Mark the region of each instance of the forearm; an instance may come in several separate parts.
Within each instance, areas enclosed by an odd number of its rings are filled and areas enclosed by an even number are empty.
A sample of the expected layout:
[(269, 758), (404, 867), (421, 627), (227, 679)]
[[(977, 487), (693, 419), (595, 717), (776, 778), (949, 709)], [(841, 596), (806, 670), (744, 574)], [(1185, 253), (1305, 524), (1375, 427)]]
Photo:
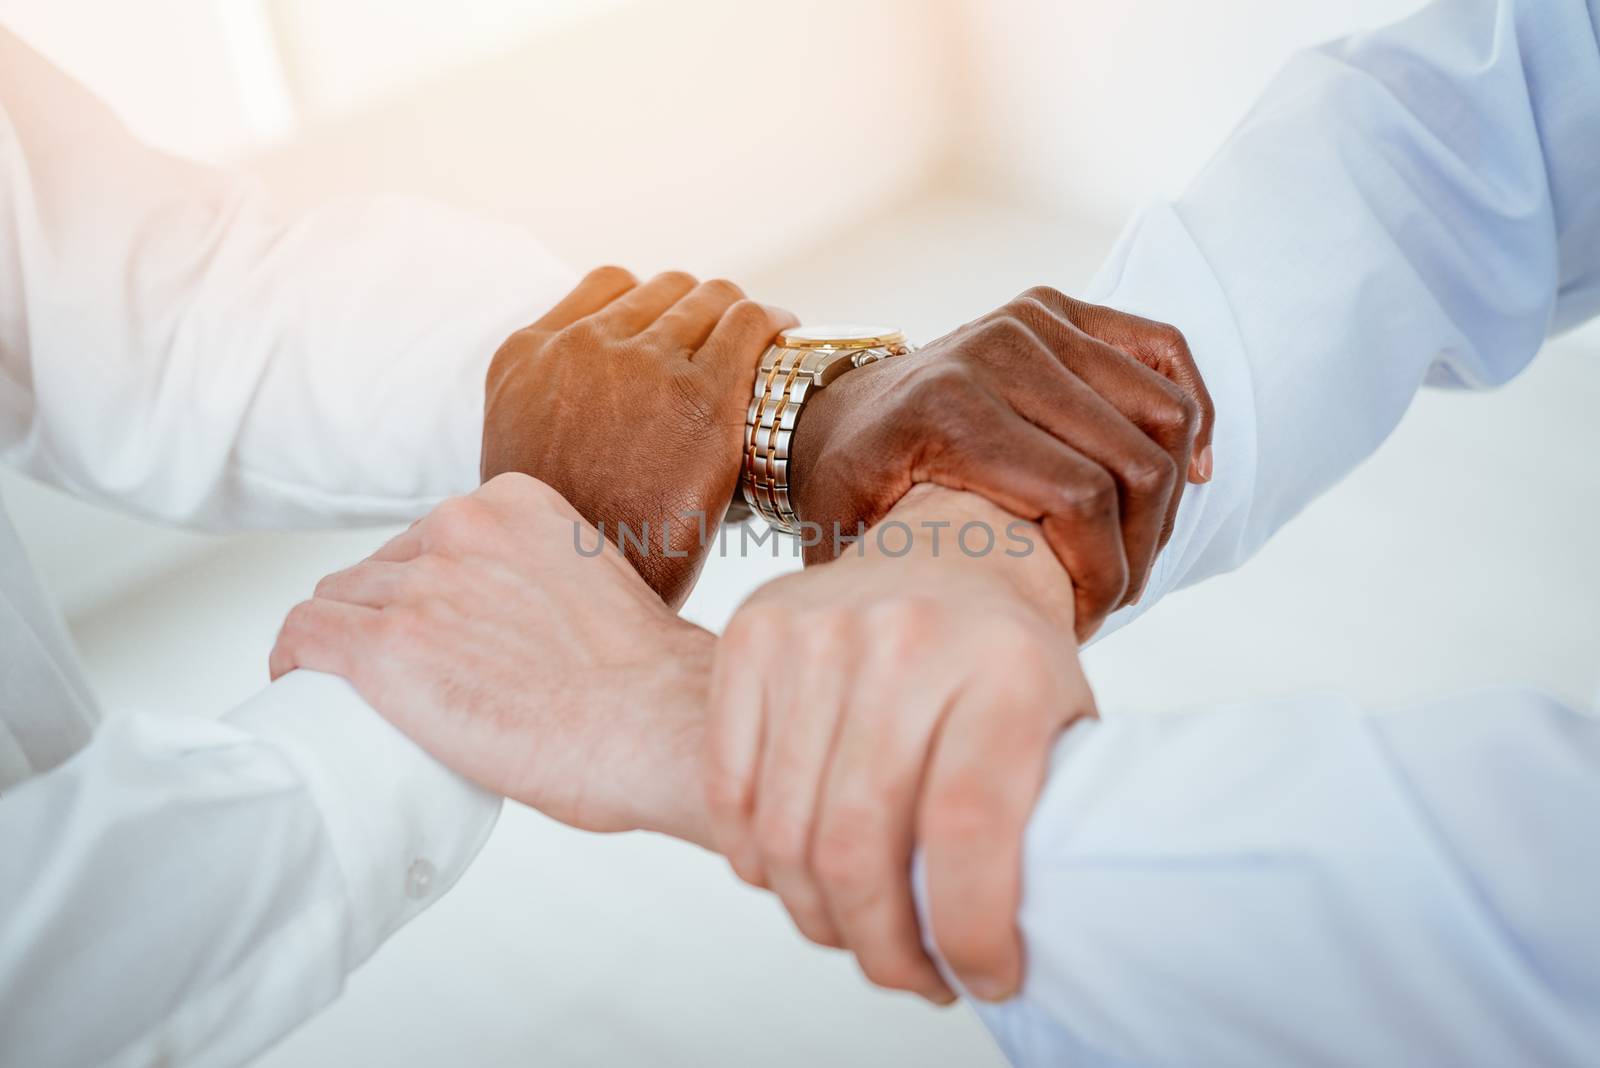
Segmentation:
[(1029, 950), (1029, 982), (1019, 999), (979, 1009), (1017, 1065), (1079, 1061), (1149, 1064), (1584, 1064), (1600, 1039), (1593, 992), (1600, 989), (1593, 902), (1600, 893), (1600, 867), (1589, 861), (1590, 814), (1600, 796), (1600, 721), (1532, 694), (1502, 690), (1372, 715), (1345, 698), (1323, 695), (1082, 723), (1063, 740), (1028, 832), (1021, 925)]
[(1478, 386), (1502, 383), (1530, 362), (1551, 326), (1570, 325), (1600, 309), (1600, 175), (1591, 146), (1600, 140), (1600, 60), (1590, 3), (1446, 0), (1399, 24), (1296, 56), (1181, 198), (1149, 209), (1130, 227), (1088, 293), (1089, 298), (1176, 324), (1187, 336), (1217, 403), (1215, 483), (1186, 493), (1176, 530), (1139, 605), (1112, 618), (1113, 628), (1152, 605), (1167, 591), (1242, 564), (1282, 525), (1379, 446), (1425, 382)]
[(272, 687), (220, 721), (153, 713), (114, 717), (74, 758), (0, 796), (0, 834), (9, 854), (0, 869), (0, 1061), (36, 1065), (148, 1063), (166, 1057), (186, 1062), (243, 1063), (337, 996), (346, 976), (392, 933), (451, 887), (494, 825), (499, 801), (464, 783), (410, 743), (337, 679), (303, 672)]
[(207, 526), (295, 524), (413, 517), (438, 498), (476, 486), (485, 367), (505, 335), (542, 314), (570, 285), (573, 276), (526, 234), (426, 202), (392, 197), (342, 200), (293, 218), (280, 215), (258, 182), (164, 155), (133, 139), (106, 106), (15, 38), (0, 32), (0, 455), (42, 479), (164, 519)]
[(642, 691), (655, 697), (654, 714), (642, 724), (637, 742), (643, 756), (635, 789), (628, 795), (632, 812), (626, 827), (669, 835), (714, 851), (715, 847), (706, 806), (703, 773), (706, 713), (716, 636), (701, 628), (685, 624), (663, 644), (668, 653), (659, 663), (657, 676)]

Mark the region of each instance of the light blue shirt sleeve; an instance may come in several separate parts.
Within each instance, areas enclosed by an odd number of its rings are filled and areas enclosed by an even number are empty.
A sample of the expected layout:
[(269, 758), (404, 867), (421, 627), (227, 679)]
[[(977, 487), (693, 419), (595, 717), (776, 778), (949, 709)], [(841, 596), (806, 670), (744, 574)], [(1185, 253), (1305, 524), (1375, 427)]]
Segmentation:
[(1481, 387), (1503, 384), (1530, 363), (1548, 335), (1600, 314), (1600, 0), (1442, 0), (1402, 23), (1305, 53), (1291, 61), (1183, 196), (1136, 217), (1090, 289), (1089, 298), (1175, 324), (1185, 332), (1217, 401), (1217, 483), (1186, 495), (1184, 527), (1159, 562), (1143, 607), (1163, 593), (1241, 564), (1281, 526), (1382, 444), (1423, 384)]
[[(1082, 724), (1066, 735), (1028, 835), (1022, 925), (1030, 956), (1027, 983), (1018, 999), (979, 1011), (1017, 1064), (1261, 1065), (1304, 1064), (1600, 1064), (1600, 720), (1524, 693), (1495, 691), (1375, 716), (1334, 695)], [(1548, 335), (1600, 313), (1600, 0), (1443, 0), (1400, 24), (1311, 51), (1292, 61), (1181, 199), (1144, 211), (1120, 241), (1090, 296), (1184, 329), (1218, 405), (1215, 479), (1189, 492), (1144, 601), (1109, 622), (1120, 627), (1167, 591), (1241, 564), (1279, 527), (1384, 441), (1421, 385), (1493, 386), (1525, 368)]]
[(978, 1009), (1013, 1062), (1022, 1065), (1594, 1065), (1600, 1054), (1600, 866), (1594, 847), (1600, 800), (1600, 720), (1531, 695), (1501, 690), (1383, 715), (1366, 715), (1345, 698), (1322, 696), (1086, 724), (1070, 732), (1028, 835), (1022, 926), (1029, 954), (1026, 984), (1018, 999)]

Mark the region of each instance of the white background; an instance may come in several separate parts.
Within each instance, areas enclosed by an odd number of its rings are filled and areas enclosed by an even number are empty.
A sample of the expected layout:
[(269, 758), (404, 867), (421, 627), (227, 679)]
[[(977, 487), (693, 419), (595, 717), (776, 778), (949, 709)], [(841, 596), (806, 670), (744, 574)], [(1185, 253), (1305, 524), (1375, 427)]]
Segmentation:
[[(531, 228), (577, 266), (617, 260), (643, 272), (670, 265), (730, 276), (806, 318), (889, 320), (930, 338), (1036, 282), (1080, 287), (1138, 202), (1179, 191), (1291, 49), (1404, 13), (1404, 0), (1334, 3), (1016, 0), (523, 0), (144, 0), (0, 0), (0, 17), (108, 97), (143, 135), (178, 152), (255, 170), (292, 206), (367, 188), (424, 191)], [(1111, 715), (1328, 686), (1383, 704), (1472, 685), (1520, 681), (1584, 703), (1600, 680), (1600, 562), (1593, 550), (1600, 509), (1600, 334), (1592, 330), (1557, 342), (1523, 379), (1492, 395), (1425, 395), (1380, 454), (1295, 522), (1244, 571), (1179, 595), (1087, 656), (1103, 709)], [(663, 839), (583, 837), (516, 809), (455, 892), (359, 972), (344, 1000), (263, 1060), (267, 1065), (984, 1064), (999, 1060), (973, 1017), (870, 990), (843, 957), (804, 945), (771, 900), (739, 886), (714, 858)], [(322, 573), (364, 555), (385, 532), (216, 538), (158, 530), (6, 476), (0, 482), (19, 528), (67, 611), (106, 705), (216, 714), (259, 687), (276, 623)], [(688, 614), (717, 627), (748, 590), (792, 560), (714, 560)]]

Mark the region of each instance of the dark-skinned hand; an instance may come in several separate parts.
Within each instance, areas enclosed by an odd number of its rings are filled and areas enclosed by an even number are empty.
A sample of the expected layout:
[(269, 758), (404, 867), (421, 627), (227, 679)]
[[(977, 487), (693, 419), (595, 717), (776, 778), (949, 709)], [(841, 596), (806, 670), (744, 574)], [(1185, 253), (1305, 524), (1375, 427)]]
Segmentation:
[(482, 472), (485, 481), (507, 472), (527, 473), (553, 488), (622, 549), (629, 562), (670, 607), (679, 607), (692, 587), (739, 479), (745, 416), (760, 355), (778, 332), (795, 322), (788, 314), (745, 299), (737, 285), (720, 279), (702, 283), (682, 272), (663, 273), (641, 284), (625, 269), (605, 267), (593, 271), (547, 315), (507, 340), (494, 357), (487, 376)]
[(1182, 334), (1171, 326), (1079, 301), (1041, 286), (913, 353), (848, 372), (809, 400), (795, 430), (790, 483), (797, 516), (824, 532), (805, 548), (808, 564), (836, 554), (835, 529), (849, 535), (880, 520), (914, 484), (925, 482), (977, 493), (1017, 516), (1041, 522), (1045, 537), (1076, 586), (1076, 634), (1085, 641), (1114, 609), (1137, 599), (1172, 528), (1186, 478), (1199, 483), (1210, 478), (1213, 405)]

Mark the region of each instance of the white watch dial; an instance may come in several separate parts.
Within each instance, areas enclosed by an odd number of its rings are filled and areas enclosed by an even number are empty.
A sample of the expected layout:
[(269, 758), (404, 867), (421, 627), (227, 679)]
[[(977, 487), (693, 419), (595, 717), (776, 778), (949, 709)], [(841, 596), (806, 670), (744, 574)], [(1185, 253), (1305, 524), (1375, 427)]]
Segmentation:
[(813, 346), (831, 343), (844, 347), (854, 344), (868, 343), (899, 336), (901, 332), (891, 327), (857, 324), (808, 324), (782, 332), (780, 340), (787, 343), (798, 343)]

